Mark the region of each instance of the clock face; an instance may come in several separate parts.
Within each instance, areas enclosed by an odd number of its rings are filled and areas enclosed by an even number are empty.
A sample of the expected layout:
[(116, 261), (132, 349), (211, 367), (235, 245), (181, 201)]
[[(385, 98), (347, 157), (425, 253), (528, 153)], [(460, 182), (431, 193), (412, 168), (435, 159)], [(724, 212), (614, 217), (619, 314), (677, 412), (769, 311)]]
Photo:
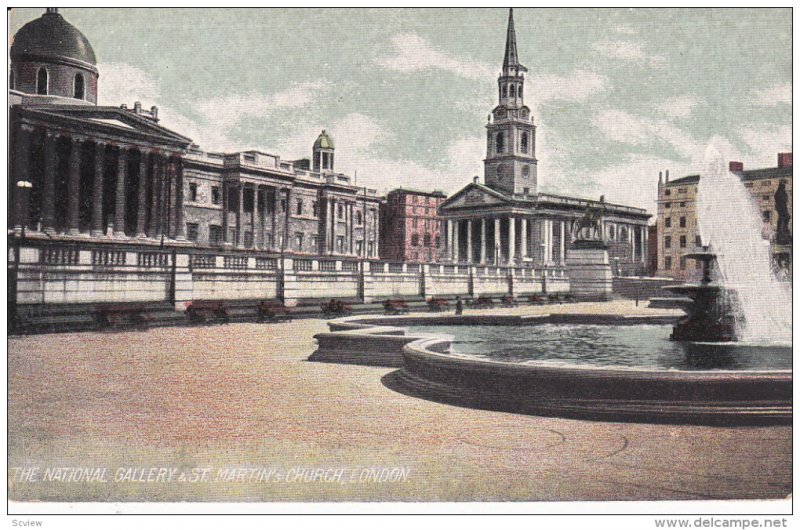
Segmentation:
[(512, 165), (504, 163), (497, 166), (497, 173), (498, 179), (502, 181), (507, 179), (509, 180), (513, 179), (513, 175), (514, 173)]

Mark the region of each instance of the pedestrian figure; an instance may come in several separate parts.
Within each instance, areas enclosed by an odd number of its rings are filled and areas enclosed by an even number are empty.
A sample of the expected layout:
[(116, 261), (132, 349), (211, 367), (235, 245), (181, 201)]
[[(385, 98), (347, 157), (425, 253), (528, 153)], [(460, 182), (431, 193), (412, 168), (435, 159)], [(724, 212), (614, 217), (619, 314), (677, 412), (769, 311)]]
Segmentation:
[(457, 296), (456, 301), (455, 315), (461, 315), (463, 312), (463, 303), (459, 296)]

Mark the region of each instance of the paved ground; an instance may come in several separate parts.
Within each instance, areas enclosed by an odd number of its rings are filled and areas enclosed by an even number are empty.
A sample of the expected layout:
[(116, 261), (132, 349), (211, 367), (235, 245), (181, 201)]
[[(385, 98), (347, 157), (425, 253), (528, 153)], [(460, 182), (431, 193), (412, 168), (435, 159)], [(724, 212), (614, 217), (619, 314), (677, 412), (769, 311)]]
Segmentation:
[[(237, 501), (303, 500), (403, 501), (710, 499), (786, 497), (791, 491), (791, 427), (728, 428), (605, 423), (525, 416), (460, 408), (413, 398), (388, 390), (380, 381), (391, 369), (306, 362), (314, 347), (313, 334), (328, 329), (323, 320), (299, 320), (291, 323), (169, 328), (141, 331), (12, 337), (9, 342), (9, 468), (39, 468), (36, 482), (8, 476), (12, 500), (176, 500)], [(501, 310), (516, 313), (552, 311), (650, 312), (626, 302)], [(54, 471), (59, 467), (93, 468), (82, 471)]]

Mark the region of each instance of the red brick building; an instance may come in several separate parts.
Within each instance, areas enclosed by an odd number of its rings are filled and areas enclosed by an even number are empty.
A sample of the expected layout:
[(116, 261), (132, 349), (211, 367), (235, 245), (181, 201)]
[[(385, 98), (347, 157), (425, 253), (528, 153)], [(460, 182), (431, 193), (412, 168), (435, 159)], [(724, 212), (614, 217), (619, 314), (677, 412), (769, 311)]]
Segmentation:
[(388, 193), (381, 220), (381, 233), (380, 258), (387, 261), (419, 263), (438, 262), (444, 250), (445, 240), (442, 227), (442, 222), (438, 215), (438, 207), (447, 198), (441, 191), (427, 192), (400, 189), (396, 189)]

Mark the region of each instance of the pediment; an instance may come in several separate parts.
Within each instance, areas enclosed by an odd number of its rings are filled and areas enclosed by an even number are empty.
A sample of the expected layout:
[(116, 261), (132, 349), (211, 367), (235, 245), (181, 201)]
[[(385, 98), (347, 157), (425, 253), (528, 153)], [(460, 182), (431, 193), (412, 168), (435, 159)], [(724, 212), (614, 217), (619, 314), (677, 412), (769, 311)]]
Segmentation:
[(494, 206), (508, 204), (509, 201), (501, 194), (484, 186), (477, 184), (470, 184), (447, 200), (441, 207), (445, 210), (453, 208)]

